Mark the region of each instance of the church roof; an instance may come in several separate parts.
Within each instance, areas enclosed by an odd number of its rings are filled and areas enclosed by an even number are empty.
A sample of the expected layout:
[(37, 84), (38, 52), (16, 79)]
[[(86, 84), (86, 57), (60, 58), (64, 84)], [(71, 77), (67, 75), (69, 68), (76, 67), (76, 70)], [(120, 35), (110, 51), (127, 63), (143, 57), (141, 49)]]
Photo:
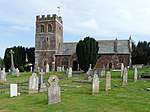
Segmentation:
[[(129, 44), (129, 40), (97, 40), (99, 48), (99, 49), (98, 53), (101, 54), (117, 54), (115, 53), (120, 54), (130, 54)], [(60, 49), (57, 53), (56, 55), (71, 55), (76, 52), (76, 46), (78, 42), (67, 42), (63, 43), (63, 44)]]
[(76, 52), (76, 48), (77, 42), (64, 42), (61, 47), (57, 54), (58, 55), (71, 55)]
[[(129, 40), (100, 40), (96, 41), (98, 42), (99, 49), (98, 53), (101, 54), (116, 54), (114, 53), (121, 54), (129, 54), (130, 53), (129, 50)], [(116, 46), (116, 51), (115, 49)]]

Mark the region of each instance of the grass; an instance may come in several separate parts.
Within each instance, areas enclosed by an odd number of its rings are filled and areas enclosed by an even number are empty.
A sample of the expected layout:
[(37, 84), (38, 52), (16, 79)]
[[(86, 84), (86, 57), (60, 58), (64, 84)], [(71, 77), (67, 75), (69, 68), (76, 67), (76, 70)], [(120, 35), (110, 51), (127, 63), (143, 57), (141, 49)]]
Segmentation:
[[(28, 95), (26, 90), (22, 89), (25, 88), (29, 88), (26, 86), (19, 86), (19, 91), (21, 95), (17, 97), (10, 98), (8, 93), (10, 89), (1, 89), (0, 96), (0, 112), (149, 112), (150, 110), (150, 91), (143, 90), (149, 87), (150, 87), (150, 81), (138, 80), (135, 84), (133, 81), (133, 72), (131, 69), (129, 72), (128, 82), (127, 86), (123, 87), (121, 86), (121, 82), (120, 73), (118, 72), (112, 72), (112, 89), (108, 91), (105, 91), (105, 77), (101, 77), (100, 80), (100, 93), (98, 94), (92, 95), (91, 92), (91, 84), (77, 83), (71, 81), (78, 79), (78, 80), (83, 79), (83, 74), (80, 76), (75, 76), (70, 79), (64, 78), (65, 79), (60, 79), (59, 84), (61, 88), (61, 103), (60, 103), (53, 105), (48, 105), (47, 102), (47, 92), (40, 93), (36, 94), (32, 94)], [(27, 82), (29, 78), (31, 75), (31, 73), (21, 73), (20, 77), (9, 76), (8, 74), (7, 78), (7, 82), (1, 83), (0, 84), (7, 85), (11, 83), (22, 83)], [(44, 75), (44, 78), (47, 78), (51, 75), (53, 75), (62, 76), (67, 74), (64, 72), (52, 72)], [(61, 86), (65, 84), (82, 86), (80, 87), (82, 88), (73, 88)], [(140, 75), (143, 71), (144, 70), (139, 70)]]

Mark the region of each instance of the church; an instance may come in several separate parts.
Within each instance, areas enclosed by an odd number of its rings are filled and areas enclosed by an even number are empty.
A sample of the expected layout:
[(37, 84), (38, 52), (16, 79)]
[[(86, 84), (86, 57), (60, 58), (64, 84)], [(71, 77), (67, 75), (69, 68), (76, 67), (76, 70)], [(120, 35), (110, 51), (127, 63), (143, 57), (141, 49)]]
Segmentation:
[[(47, 64), (49, 64), (50, 70), (55, 71), (53, 70), (57, 70), (57, 67), (64, 67), (65, 69), (69, 67), (72, 67), (75, 72), (79, 67), (77, 58), (76, 53), (76, 46), (78, 42), (63, 42), (63, 22), (62, 17), (60, 17), (55, 14), (52, 15), (48, 15), (46, 16), (44, 15), (40, 16), (36, 16), (36, 25), (35, 44), (35, 66), (41, 68), (45, 70), (46, 63)], [(94, 68), (97, 69), (101, 69), (104, 67), (108, 69), (117, 69), (121, 67), (121, 63), (124, 63), (125, 66), (130, 66), (131, 64), (132, 41), (130, 35), (129, 39), (125, 40), (118, 40), (117, 38), (113, 40), (97, 40), (99, 48), (99, 49), (98, 53), (99, 57), (96, 64)]]

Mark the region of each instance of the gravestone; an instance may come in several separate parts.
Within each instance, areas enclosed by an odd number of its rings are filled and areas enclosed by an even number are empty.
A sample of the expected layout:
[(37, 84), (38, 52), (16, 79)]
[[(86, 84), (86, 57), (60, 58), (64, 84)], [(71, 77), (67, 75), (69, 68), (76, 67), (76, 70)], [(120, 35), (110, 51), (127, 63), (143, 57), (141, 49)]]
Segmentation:
[(58, 71), (62, 71), (61, 68), (62, 67), (57, 67), (57, 71), (60, 72)]
[(61, 71), (65, 71), (65, 69), (63, 65), (61, 69), (63, 70)]
[(122, 62), (121, 67), (121, 78), (123, 76), (124, 68), (124, 64)]
[(105, 67), (104, 65), (103, 68), (101, 72), (101, 76), (105, 76), (106, 72)]
[(110, 71), (107, 71), (106, 76), (106, 85), (105, 89), (106, 91), (111, 89), (111, 75)]
[(18, 68), (16, 68), (16, 75), (17, 77), (20, 76), (20, 73)]
[(58, 82), (59, 80), (57, 76), (50, 76), (48, 80), (48, 81), (50, 84), (49, 88), (48, 89), (48, 103), (49, 105), (61, 102), (60, 93), (60, 87), (58, 86)]
[(46, 64), (46, 73), (50, 72), (49, 71), (49, 64)]
[(43, 83), (43, 76), (45, 73), (44, 74), (43, 70), (42, 68), (40, 74), (39, 72), (40, 76), (40, 80), (39, 87), (39, 92), (43, 92), (47, 90), (45, 83)]
[(13, 75), (15, 71), (13, 58), (14, 51), (12, 51), (12, 48), (9, 53), (11, 54), (11, 66), (10, 71), (11, 69), (11, 75)]
[(71, 78), (72, 76), (72, 69), (73, 68), (69, 67), (68, 74), (68, 78)]
[(138, 71), (136, 67), (135, 66), (134, 75), (134, 82), (138, 81), (137, 80), (138, 75)]
[(34, 93), (38, 93), (39, 79), (36, 74), (37, 73), (33, 73), (29, 80), (29, 88), (28, 92), (29, 94)]
[(95, 72), (93, 76), (92, 85), (92, 94), (100, 93), (99, 92), (99, 78), (96, 72)]
[(4, 68), (0, 73), (0, 82), (5, 82), (6, 80), (6, 73)]
[(55, 62), (52, 62), (52, 67), (51, 71), (55, 71)]
[(86, 75), (92, 75), (92, 72), (91, 63), (90, 66), (87, 72), (86, 71)]
[(40, 70), (40, 67), (37, 67), (37, 71), (39, 74)]
[(30, 72), (33, 72), (33, 69), (31, 65), (30, 70)]
[(128, 76), (128, 71), (126, 67), (125, 66), (122, 78), (122, 86), (125, 86), (127, 84)]
[(10, 97), (12, 97), (17, 96), (18, 92), (18, 89), (17, 84), (10, 84)]

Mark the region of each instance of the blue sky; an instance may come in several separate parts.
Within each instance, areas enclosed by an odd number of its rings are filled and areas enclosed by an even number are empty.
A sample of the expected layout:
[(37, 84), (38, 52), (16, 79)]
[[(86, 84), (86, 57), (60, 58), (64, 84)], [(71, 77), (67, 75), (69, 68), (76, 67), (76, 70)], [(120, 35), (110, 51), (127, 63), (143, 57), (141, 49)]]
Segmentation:
[(58, 13), (57, 7), (59, 6), (61, 7), (60, 11), (60, 15), (62, 16), (64, 23), (64, 41), (78, 41), (86, 36), (90, 36), (95, 38), (98, 40), (105, 40), (118, 38), (119, 39), (128, 39), (130, 35), (135, 42), (142, 41), (150, 41), (149, 36), (150, 38), (150, 0), (94, 0), (90, 1), (84, 0), (0, 0), (0, 57), (3, 58), (5, 49), (9, 47), (17, 46), (32, 47), (36, 46), (34, 42), (35, 40), (35, 19), (36, 15), (46, 15), (51, 14)]

